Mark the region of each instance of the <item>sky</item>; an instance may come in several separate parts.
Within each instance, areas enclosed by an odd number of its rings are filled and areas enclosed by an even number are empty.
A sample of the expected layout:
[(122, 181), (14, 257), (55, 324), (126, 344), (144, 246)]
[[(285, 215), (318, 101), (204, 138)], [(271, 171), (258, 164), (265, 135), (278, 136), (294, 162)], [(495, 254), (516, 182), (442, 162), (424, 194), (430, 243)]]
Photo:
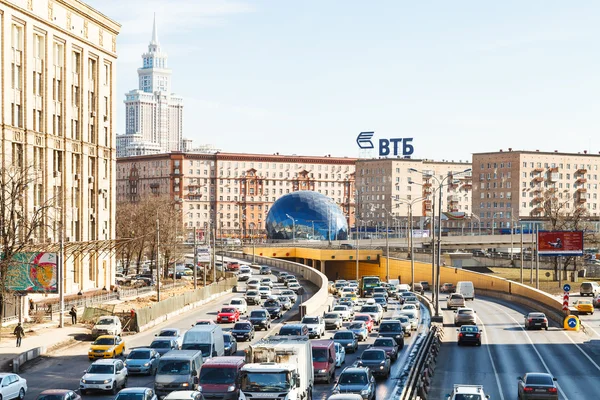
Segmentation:
[(599, 133), (600, 53), (597, 44), (600, 33), (600, 2), (522, 1), (483, 2), (466, 0), (460, 2), (383, 0), (372, 2), (349, 0), (256, 1), (230, 0), (86, 0), (88, 4), (123, 25), (117, 43), (117, 93), (117, 133), (124, 133), (124, 93), (137, 87), (137, 71), (151, 36), (153, 16), (156, 12), (160, 45), (169, 56), (173, 91), (184, 97), (184, 135), (198, 144), (212, 144), (223, 151), (274, 154), (360, 156), (356, 138), (360, 131), (375, 131), (375, 138), (413, 138), (413, 157), (440, 160), (470, 160), (472, 153), (512, 149), (598, 153), (600, 149)]

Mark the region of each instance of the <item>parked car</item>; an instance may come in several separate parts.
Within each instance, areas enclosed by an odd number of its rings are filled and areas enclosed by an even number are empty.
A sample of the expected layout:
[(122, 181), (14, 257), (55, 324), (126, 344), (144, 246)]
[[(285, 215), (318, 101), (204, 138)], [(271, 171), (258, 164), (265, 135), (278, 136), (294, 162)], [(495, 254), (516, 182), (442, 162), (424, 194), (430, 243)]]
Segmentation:
[(127, 383), (128, 373), (127, 369), (122, 361), (117, 359), (111, 359), (109, 360), (98, 360), (90, 365), (81, 379), (79, 387), (81, 395), (85, 395), (89, 390), (108, 391), (115, 395), (120, 388), (124, 388)]
[(27, 380), (14, 373), (0, 373), (0, 392), (1, 398), (7, 400), (11, 399), (16, 398), (23, 400), (25, 396), (28, 389)]
[(149, 348), (136, 348), (131, 350), (130, 350), (124, 362), (125, 367), (127, 367), (129, 374), (141, 374), (154, 375), (156, 372), (160, 358), (160, 354), (156, 350)]
[(531, 312), (525, 316), (525, 321), (524, 326), (527, 330), (536, 328), (548, 330), (548, 320), (545, 314), (540, 312)]
[(121, 335), (122, 331), (122, 327), (121, 322), (119, 317), (115, 316), (103, 316), (98, 318), (92, 329), (92, 336), (95, 338), (102, 335)]

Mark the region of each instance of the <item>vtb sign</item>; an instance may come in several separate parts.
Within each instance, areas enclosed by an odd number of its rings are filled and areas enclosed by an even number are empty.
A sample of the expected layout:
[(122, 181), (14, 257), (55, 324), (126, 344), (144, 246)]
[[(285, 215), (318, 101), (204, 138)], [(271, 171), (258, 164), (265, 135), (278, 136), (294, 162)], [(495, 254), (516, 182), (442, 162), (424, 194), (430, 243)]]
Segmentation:
[[(392, 138), (388, 139), (379, 139), (379, 143), (378, 150), (379, 156), (411, 156), (414, 152), (414, 148), (412, 144), (413, 138)], [(360, 149), (374, 149), (375, 147), (372, 140), (375, 132), (360, 132), (356, 140), (357, 144)]]

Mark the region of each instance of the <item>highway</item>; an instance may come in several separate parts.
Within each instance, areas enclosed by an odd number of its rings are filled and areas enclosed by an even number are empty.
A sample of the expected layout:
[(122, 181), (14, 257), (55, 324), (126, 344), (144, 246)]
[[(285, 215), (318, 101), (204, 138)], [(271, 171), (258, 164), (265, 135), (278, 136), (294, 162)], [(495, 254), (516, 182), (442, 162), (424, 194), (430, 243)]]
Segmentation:
[[(450, 393), (454, 384), (479, 384), (484, 386), (485, 393), (490, 395), (492, 399), (515, 399), (517, 392), (517, 378), (527, 372), (548, 372), (557, 378), (560, 398), (572, 400), (598, 398), (600, 391), (600, 336), (596, 333), (568, 332), (551, 322), (548, 331), (527, 331), (523, 329), (524, 314), (532, 310), (513, 304), (489, 298), (480, 297), (466, 305), (476, 311), (479, 325), (483, 328), (482, 346), (456, 346), (457, 333), (453, 323), (453, 311), (443, 310), (444, 318), (444, 337), (433, 380), (429, 398), (441, 399)], [(587, 321), (598, 330), (600, 320), (591, 316), (583, 316), (582, 320)]]

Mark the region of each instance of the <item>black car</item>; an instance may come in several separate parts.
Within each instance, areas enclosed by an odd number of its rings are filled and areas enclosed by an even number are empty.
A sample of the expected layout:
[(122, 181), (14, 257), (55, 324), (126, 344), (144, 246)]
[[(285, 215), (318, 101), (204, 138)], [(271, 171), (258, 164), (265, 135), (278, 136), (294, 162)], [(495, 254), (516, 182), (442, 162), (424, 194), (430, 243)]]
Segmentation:
[(387, 302), (386, 298), (380, 295), (376, 295), (378, 296), (374, 296), (373, 298), (376, 304), (378, 304), (382, 307), (384, 311), (387, 311), (388, 309)]
[(248, 319), (257, 330), (260, 329), (268, 330), (271, 326), (271, 320), (270, 315), (268, 311), (264, 309), (257, 309), (259, 310), (254, 310), (250, 312)]
[(557, 379), (547, 373), (528, 373), (521, 377), (518, 378), (518, 396), (519, 400), (539, 399), (558, 400), (559, 398), (557, 383)]
[(235, 355), (237, 352), (237, 342), (235, 337), (230, 333), (225, 333), (223, 334), (224, 344), (224, 355), (227, 356)]
[(338, 379), (336, 384), (333, 389), (333, 394), (337, 394), (352, 393), (361, 395), (366, 400), (375, 400), (375, 380), (369, 368), (361, 367), (348, 367), (343, 370)]
[(232, 336), (233, 336), (239, 341), (250, 341), (254, 339), (255, 333), (254, 327), (252, 323), (248, 322), (236, 322), (231, 331)]
[(307, 324), (286, 324), (280, 328), (278, 335), (283, 336), (309, 336), (309, 330)]
[(263, 307), (269, 312), (271, 319), (277, 319), (281, 317), (282, 315), (282, 307), (281, 303), (277, 300), (273, 299), (268, 299), (268, 300), (264, 302)]
[(478, 326), (474, 325), (464, 325), (459, 329), (457, 329), (458, 333), (458, 337), (457, 344), (459, 346), (463, 344), (473, 344), (479, 346), (481, 345), (481, 336), (482, 330)]
[(532, 312), (525, 316), (525, 328), (527, 330), (536, 328), (548, 330), (548, 320), (545, 314), (540, 312)]
[(397, 320), (383, 320), (378, 329), (379, 333), (378, 337), (387, 337), (395, 339), (400, 349), (404, 348), (404, 338), (405, 332), (403, 327), (401, 321)]
[(391, 361), (385, 350), (381, 349), (366, 349), (358, 359), (357, 366), (362, 367), (366, 367), (370, 369), (373, 375), (380, 376), (385, 378), (389, 377), (390, 373), (391, 365)]

